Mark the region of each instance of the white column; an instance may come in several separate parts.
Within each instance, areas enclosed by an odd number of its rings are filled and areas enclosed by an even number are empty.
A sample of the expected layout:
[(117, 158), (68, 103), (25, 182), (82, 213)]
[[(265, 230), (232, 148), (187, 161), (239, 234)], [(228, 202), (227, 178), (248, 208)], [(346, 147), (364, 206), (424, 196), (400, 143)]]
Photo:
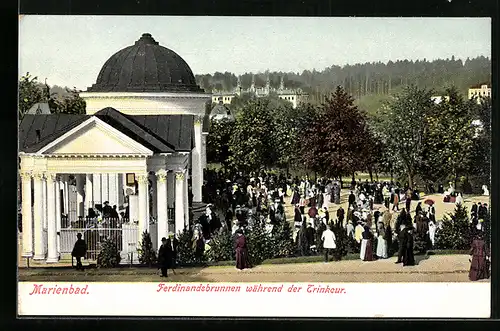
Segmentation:
[(109, 199), (110, 206), (117, 205), (117, 209), (119, 204), (118, 201), (118, 176), (117, 172), (112, 174), (108, 174), (108, 201)]
[(43, 177), (43, 173), (36, 173), (33, 175), (34, 183), (34, 257), (32, 257), (36, 260), (44, 260), (45, 258), (44, 246), (43, 229), (43, 183), (42, 181)]
[(105, 201), (109, 201), (109, 187), (108, 174), (101, 174), (101, 189), (102, 203), (104, 204)]
[(102, 200), (101, 183), (101, 174), (93, 174), (93, 181), (92, 179), (93, 187), (93, 192), (94, 204), (100, 204), (102, 205), (104, 201)]
[(157, 229), (158, 233), (157, 235), (158, 247), (160, 247), (162, 243), (161, 242), (162, 237), (168, 237), (168, 225), (167, 202), (167, 171), (163, 169), (156, 172), (156, 193), (157, 201), (156, 205), (157, 207)]
[[(158, 220), (158, 192), (157, 194), (158, 187), (157, 174), (153, 176), (151, 176), (150, 181), (151, 179), (152, 199), (151, 203), (152, 205), (152, 209), (151, 216)], [(166, 177), (166, 171), (165, 173), (165, 179)]]
[(125, 175), (120, 173), (119, 175), (118, 173), (118, 208), (122, 207), (124, 203), (124, 199), (125, 195), (124, 189), (126, 186), (124, 182)]
[(76, 188), (77, 192), (76, 199), (76, 205), (77, 217), (86, 215), (85, 214), (84, 205), (84, 189), (85, 179), (84, 175), (79, 174), (75, 175), (76, 183)]
[(202, 168), (206, 170), (207, 164), (206, 146), (208, 133), (202, 133), (202, 150), (201, 148), (202, 155)]
[(48, 227), (47, 234), (48, 244), (48, 254), (46, 262), (51, 263), (58, 262), (57, 245), (57, 232), (56, 209), (56, 178), (55, 174), (47, 174), (47, 199), (48, 221), (47, 219)]
[(139, 243), (142, 238), (142, 234), (145, 230), (149, 232), (149, 219), (148, 196), (148, 174), (141, 174), (137, 176), (139, 195), (138, 194), (139, 202), (139, 218), (138, 222), (139, 228)]
[(48, 210), (47, 209), (47, 184), (45, 174), (43, 174), (42, 181), (42, 215), (43, 223), (42, 221), (43, 227), (43, 229), (47, 229), (48, 224), (47, 223)]
[(184, 183), (183, 187), (184, 195), (184, 222), (185, 226), (189, 225), (189, 192), (188, 177), (188, 173), (186, 170), (186, 173), (184, 177)]
[(175, 192), (176, 186), (175, 173), (172, 171), (168, 171), (167, 174), (167, 199), (168, 207), (171, 208), (175, 208), (175, 203), (174, 205), (175, 197)]
[(93, 191), (92, 174), (86, 174), (85, 177), (85, 215), (88, 215), (88, 212), (89, 208), (93, 208)]
[(64, 210), (65, 214), (69, 216), (69, 177), (68, 175), (64, 175), (63, 179), (64, 181)]
[(32, 215), (31, 182), (32, 178), (31, 173), (28, 172), (20, 173), (22, 182), (22, 245), (23, 249), (22, 254), (23, 257), (33, 257), (33, 224)]
[(194, 123), (194, 133), (195, 147), (191, 153), (192, 161), (192, 184), (193, 202), (201, 202), (202, 200), (203, 169), (201, 161), (202, 155), (202, 142), (201, 121), (200, 117), (196, 116)]
[(44, 172), (43, 174), (42, 181), (42, 199), (43, 220), (42, 225), (43, 223), (43, 232), (42, 230), (43, 237), (43, 242), (44, 244), (43, 249), (44, 255), (46, 258), (48, 250), (47, 243), (48, 220), (49, 213), (48, 212), (48, 194), (47, 179), (48, 173)]
[(185, 224), (184, 217), (184, 184), (185, 172), (176, 172), (175, 175), (175, 233), (181, 233), (184, 229)]
[(60, 251), (61, 253), (60, 244), (61, 221), (61, 204), (60, 193), (62, 185), (61, 179), (60, 176), (57, 176), (56, 180), (56, 226), (58, 235), (57, 236), (57, 253), (60, 258)]

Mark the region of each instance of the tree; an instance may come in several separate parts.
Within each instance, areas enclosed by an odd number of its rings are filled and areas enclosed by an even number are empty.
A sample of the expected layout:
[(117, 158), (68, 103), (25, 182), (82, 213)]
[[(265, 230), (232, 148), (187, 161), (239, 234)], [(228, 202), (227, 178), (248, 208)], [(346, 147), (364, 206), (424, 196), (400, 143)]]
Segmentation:
[(475, 128), (475, 133), (471, 168), (469, 173), (477, 184), (476, 187), (478, 188), (485, 184), (489, 186), (490, 184), (491, 170), (491, 116), (492, 104), (490, 98), (483, 98), (480, 104), (476, 108), (476, 112), (473, 117), (480, 122)]
[(427, 132), (424, 142), (425, 146), (423, 153), (423, 161), (421, 171), (422, 177), (432, 181), (442, 180), (450, 177), (454, 182), (456, 187), (459, 176), (468, 174), (472, 166), (474, 150), (474, 140), (475, 128), (472, 123), (474, 119), (474, 113), (477, 106), (473, 100), (465, 100), (461, 97), (456, 88), (452, 87), (445, 90), (445, 97), (439, 104), (432, 108), (430, 113), (426, 116)]
[(50, 87), (45, 81), (45, 84), (38, 82), (37, 77), (32, 77), (29, 72), (25, 76), (21, 77), (19, 83), (19, 119), (21, 119), (30, 108), (37, 103), (43, 102), (47, 102), (50, 108), (53, 113), (80, 114), (86, 114), (86, 105), (84, 100), (79, 95), (79, 91), (75, 88), (71, 89), (65, 88), (65, 93), (55, 92), (51, 92), (51, 90), (59, 91), (62, 89), (56, 86)]
[(470, 249), (472, 238), (473, 229), (469, 221), (467, 211), (464, 205), (461, 204), (456, 206), (454, 213), (443, 217), (442, 228), (436, 232), (436, 248), (441, 249), (451, 249), (466, 250)]
[(45, 97), (42, 89), (39, 82), (36, 80), (39, 78), (31, 76), (28, 71), (25, 76), (21, 77), (19, 83), (19, 103), (18, 107), (19, 119), (21, 120), (25, 113), (35, 104), (43, 101)]
[(303, 118), (307, 114), (303, 113), (304, 107), (298, 107), (294, 109), (290, 103), (283, 103), (276, 105), (272, 112), (273, 118), (273, 128), (272, 135), (274, 144), (273, 155), (274, 164), (281, 169), (286, 169), (288, 174), (289, 169), (298, 163), (300, 156), (299, 157), (300, 146), (299, 142)]
[(190, 228), (185, 228), (179, 236), (179, 241), (177, 249), (178, 255), (179, 265), (188, 265), (194, 263), (196, 260), (195, 253), (195, 249), (193, 241), (193, 232)]
[(234, 122), (227, 119), (220, 120), (211, 120), (210, 133), (207, 139), (207, 159), (208, 163), (219, 163), (226, 164), (230, 155), (229, 152), (229, 146), (231, 138), (235, 126)]
[(111, 268), (116, 267), (120, 264), (121, 258), (120, 253), (116, 244), (113, 240), (107, 239), (102, 243), (101, 250), (97, 258), (97, 266), (100, 268)]
[(157, 257), (156, 252), (153, 248), (153, 246), (150, 234), (146, 231), (144, 231), (142, 235), (141, 247), (139, 250), (139, 260), (141, 264), (147, 265), (150, 267), (157, 262)]
[(233, 109), (235, 115), (236, 115), (240, 112), (242, 108), (248, 104), (251, 100), (255, 100), (256, 99), (255, 95), (248, 93), (242, 93), (242, 94), (238, 96), (238, 95), (234, 97), (231, 101), (231, 109)]
[(348, 95), (342, 87), (338, 86), (335, 91), (319, 109), (318, 114), (311, 119), (311, 125), (307, 127), (303, 138), (302, 149), (303, 158), (304, 163), (314, 170), (331, 177), (341, 176), (345, 174), (351, 174), (355, 171), (363, 168), (363, 159), (366, 148), (368, 144), (368, 130), (365, 114), (354, 105), (352, 97)]
[(79, 96), (79, 92), (76, 88), (70, 89), (67, 88), (65, 90), (69, 93), (56, 101), (57, 108), (55, 110), (56, 113), (75, 114), (86, 114), (86, 104), (84, 100)]
[(272, 165), (272, 150), (274, 147), (270, 133), (271, 133), (273, 128), (272, 117), (269, 108), (269, 101), (259, 99), (251, 101), (243, 107), (241, 113), (237, 114), (233, 134), (230, 140), (229, 150), (231, 154), (229, 160), (232, 167), (241, 171), (248, 173), (252, 171), (257, 171)]
[(379, 131), (385, 136), (383, 140), (389, 152), (394, 155), (395, 169), (402, 169), (407, 176), (409, 185), (413, 185), (415, 176), (419, 173), (423, 163), (423, 159), (427, 129), (426, 117), (431, 111), (435, 105), (431, 99), (432, 91), (418, 88), (415, 86), (409, 86), (385, 107), (381, 108), (380, 126)]
[(440, 105), (443, 110), (441, 118), (447, 128), (445, 131), (445, 151), (443, 156), (447, 163), (456, 188), (457, 181), (460, 175), (464, 175), (468, 173), (472, 165), (473, 148), (475, 129), (472, 123), (474, 114), (474, 110), (477, 105), (473, 100), (465, 100), (461, 97), (456, 88), (452, 87), (446, 91), (449, 96), (449, 100), (445, 100)]

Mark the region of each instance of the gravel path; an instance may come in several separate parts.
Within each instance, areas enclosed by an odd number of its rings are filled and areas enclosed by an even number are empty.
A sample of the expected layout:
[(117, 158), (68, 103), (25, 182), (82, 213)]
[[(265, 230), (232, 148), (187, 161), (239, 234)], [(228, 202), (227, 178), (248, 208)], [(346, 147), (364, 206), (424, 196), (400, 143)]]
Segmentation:
[[(370, 262), (363, 262), (359, 260), (324, 263), (283, 264), (279, 265), (262, 265), (246, 270), (240, 271), (232, 267), (183, 268), (177, 270), (174, 276), (171, 272), (169, 278), (164, 281), (179, 282), (468, 282), (469, 259), (468, 255), (434, 255), (421, 260), (417, 259), (418, 265), (410, 267), (404, 267), (399, 264), (395, 264), (395, 258)], [(154, 282), (162, 280), (156, 273), (155, 269), (126, 268), (122, 269), (100, 270), (92, 269), (82, 272), (66, 268), (53, 268), (20, 268), (19, 273), (19, 281), (75, 281), (90, 282), (94, 281), (109, 282)]]

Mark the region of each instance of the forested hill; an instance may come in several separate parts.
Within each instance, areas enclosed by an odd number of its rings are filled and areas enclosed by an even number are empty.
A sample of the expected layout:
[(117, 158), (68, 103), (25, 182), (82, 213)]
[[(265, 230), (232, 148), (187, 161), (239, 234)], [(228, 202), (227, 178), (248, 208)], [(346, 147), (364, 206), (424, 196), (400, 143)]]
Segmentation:
[[(377, 62), (342, 66), (333, 65), (321, 71), (313, 70), (306, 70), (301, 73), (265, 72), (255, 73), (255, 80), (256, 86), (264, 86), (269, 73), (271, 87), (279, 87), (281, 76), (284, 76), (284, 83), (286, 88), (301, 88), (306, 92), (310, 94), (313, 99), (333, 90), (337, 85), (341, 85), (354, 97), (358, 99), (367, 95), (387, 95), (405, 85), (414, 84), (420, 87), (431, 88), (440, 94), (447, 86), (454, 85), (465, 95), (470, 86), (491, 81), (491, 62), (489, 58), (482, 56), (465, 60), (452, 58), (429, 61), (425, 59), (413, 61), (405, 60), (391, 61), (387, 63)], [(213, 74), (196, 75), (196, 79), (199, 85), (208, 91), (220, 90), (229, 91), (233, 90), (237, 84), (237, 76), (229, 72), (217, 72)], [(247, 73), (241, 76), (242, 87), (247, 88), (251, 85), (252, 73)]]

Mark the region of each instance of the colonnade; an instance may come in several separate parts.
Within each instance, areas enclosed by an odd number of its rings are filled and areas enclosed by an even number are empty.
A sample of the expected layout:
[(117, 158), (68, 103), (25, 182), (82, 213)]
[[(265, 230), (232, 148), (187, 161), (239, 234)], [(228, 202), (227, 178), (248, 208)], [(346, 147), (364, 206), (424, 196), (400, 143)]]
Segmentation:
[[(31, 257), (35, 260), (45, 260), (49, 263), (57, 262), (60, 257), (60, 251), (59, 234), (61, 230), (61, 216), (63, 212), (67, 213), (69, 206), (69, 176), (47, 172), (36, 172), (26, 171), (21, 173), (22, 197), (22, 257)], [(175, 232), (181, 232), (189, 222), (189, 214), (187, 176), (187, 169), (179, 170), (174, 172), (166, 169), (161, 169), (154, 174), (156, 181), (153, 186), (154, 206), (154, 213), (157, 219), (158, 247), (161, 243), (161, 237), (168, 237), (168, 208), (173, 205), (175, 209)], [(109, 201), (111, 205), (118, 204), (120, 193), (119, 174), (86, 174), (76, 175), (77, 203), (78, 216), (83, 216), (94, 201)], [(149, 231), (149, 221), (150, 217), (148, 184), (150, 175), (146, 172), (134, 174), (138, 184), (138, 201), (137, 205), (138, 213), (138, 220), (130, 219), (130, 221), (138, 221), (138, 244), (142, 238), (142, 232)], [(101, 180), (105, 175), (109, 179), (105, 182)], [(64, 199), (59, 199), (62, 190)]]

